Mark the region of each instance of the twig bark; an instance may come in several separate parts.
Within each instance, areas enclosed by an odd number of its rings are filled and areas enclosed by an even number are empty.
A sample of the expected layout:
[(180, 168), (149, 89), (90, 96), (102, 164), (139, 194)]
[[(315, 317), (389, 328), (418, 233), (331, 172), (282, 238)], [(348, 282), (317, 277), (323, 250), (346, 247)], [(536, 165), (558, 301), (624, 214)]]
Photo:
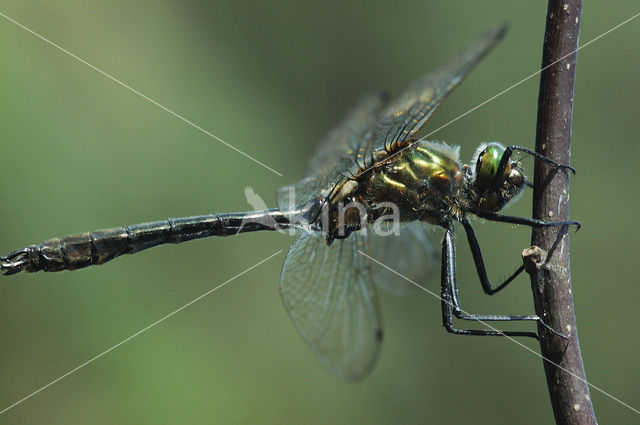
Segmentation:
[[(579, 424), (596, 424), (580, 350), (572, 296), (569, 262), (569, 227), (534, 228), (532, 234), (532, 248), (522, 253), (530, 275), (536, 312), (552, 329), (568, 336), (566, 340), (551, 332), (543, 326), (539, 326), (541, 353), (545, 359), (544, 366), (555, 419), (558, 425)], [(549, 0), (542, 63), (543, 68), (549, 66), (541, 75), (537, 122), (536, 151), (562, 164), (569, 164), (572, 114), (577, 53), (569, 54), (577, 50), (582, 6), (582, 0)], [(569, 173), (545, 164), (541, 161), (536, 161), (534, 173), (533, 217), (550, 221), (569, 221)]]

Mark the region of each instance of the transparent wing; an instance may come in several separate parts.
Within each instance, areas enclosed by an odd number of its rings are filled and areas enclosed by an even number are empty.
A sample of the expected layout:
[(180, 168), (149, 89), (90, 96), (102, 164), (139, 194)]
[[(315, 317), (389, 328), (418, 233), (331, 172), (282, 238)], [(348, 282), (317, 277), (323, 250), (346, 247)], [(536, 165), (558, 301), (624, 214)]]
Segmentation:
[[(326, 197), (326, 192), (347, 176), (371, 165), (371, 159), (376, 151), (390, 147), (395, 142), (403, 142), (413, 137), (429, 119), (445, 98), (466, 76), (477, 62), (485, 56), (502, 38), (506, 31), (506, 25), (501, 25), (483, 35), (465, 51), (445, 66), (412, 83), (409, 87), (397, 100), (386, 106), (385, 97), (380, 94), (376, 94), (365, 97), (352, 112), (341, 126), (331, 132), (310, 163), (311, 170), (307, 177), (294, 185), (282, 188), (277, 193), (278, 204), (280, 208), (287, 208), (291, 205), (305, 202), (315, 197)], [(295, 201), (290, 198), (290, 187), (295, 187)]]
[(387, 100), (387, 95), (381, 91), (364, 96), (349, 113), (344, 121), (327, 135), (310, 161), (308, 176), (293, 185), (282, 187), (277, 191), (276, 196), (279, 208), (284, 209), (306, 202), (325, 190), (330, 189), (346, 176), (355, 164), (363, 134), (373, 126)]
[(362, 136), (363, 132), (375, 124), (380, 112), (387, 103), (388, 97), (386, 93), (381, 91), (368, 94), (361, 98), (354, 108), (350, 111), (345, 120), (336, 128), (329, 133), (325, 141), (319, 147), (311, 159), (308, 168), (314, 172), (317, 170), (326, 170), (327, 167), (335, 167), (337, 158), (339, 163), (343, 160), (353, 161), (356, 157), (357, 153), (362, 141), (360, 137)]
[(325, 368), (340, 378), (353, 381), (362, 379), (372, 370), (379, 353), (382, 341), (382, 322), (375, 289), (371, 280), (369, 262), (356, 249), (364, 249), (364, 236), (354, 233), (347, 239), (335, 240), (331, 246), (327, 246), (322, 233), (304, 233), (290, 249), (283, 268), (280, 287), (283, 303), (296, 328)]
[(429, 119), (445, 98), (468, 74), (474, 66), (478, 62), (501, 40), (506, 32), (506, 25), (501, 25), (484, 34), (461, 54), (446, 65), (435, 71), (412, 83), (402, 96), (388, 106), (384, 111), (367, 139), (368, 146), (364, 150), (379, 149), (390, 146), (393, 142), (402, 142), (413, 137)]
[(431, 282), (439, 270), (440, 264), (439, 241), (441, 234), (433, 226), (417, 223), (398, 223), (398, 234), (392, 233), (392, 225), (382, 228), (378, 232), (373, 227), (369, 227), (367, 241), (368, 255), (387, 266), (387, 268), (374, 262), (371, 264), (374, 281), (377, 286), (393, 294), (404, 295), (411, 294), (421, 290), (417, 287), (389, 269), (393, 270), (416, 283), (423, 286)]

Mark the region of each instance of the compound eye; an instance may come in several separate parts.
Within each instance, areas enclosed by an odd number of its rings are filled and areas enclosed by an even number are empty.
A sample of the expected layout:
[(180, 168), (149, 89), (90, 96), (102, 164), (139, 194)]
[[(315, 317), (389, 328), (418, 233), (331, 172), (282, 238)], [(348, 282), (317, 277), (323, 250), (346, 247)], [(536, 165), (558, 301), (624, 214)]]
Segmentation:
[[(500, 162), (505, 151), (504, 147), (496, 143), (490, 143), (479, 153), (476, 165), (476, 187), (482, 192), (490, 188), (496, 176)], [(503, 178), (505, 178), (509, 175), (510, 169), (510, 164), (507, 164)]]

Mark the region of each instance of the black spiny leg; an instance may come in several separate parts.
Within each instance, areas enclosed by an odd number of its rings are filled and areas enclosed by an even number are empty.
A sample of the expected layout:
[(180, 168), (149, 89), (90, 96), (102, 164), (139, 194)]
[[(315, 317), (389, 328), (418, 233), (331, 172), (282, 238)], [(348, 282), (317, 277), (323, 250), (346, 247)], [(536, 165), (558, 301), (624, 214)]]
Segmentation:
[(449, 223), (446, 230), (442, 248), (441, 289), (443, 324), (447, 331), (451, 333), (463, 335), (494, 336), (526, 336), (538, 339), (538, 335), (533, 332), (488, 330), (474, 329), (459, 329), (453, 326), (453, 314), (465, 320), (486, 321), (537, 320), (535, 319), (528, 319), (529, 316), (502, 316), (488, 315), (486, 316), (462, 314), (457, 295), (454, 231), (453, 224)]
[[(482, 285), (484, 292), (490, 296), (500, 291), (516, 278), (524, 269), (524, 265), (520, 266), (516, 271), (503, 282), (494, 289), (491, 285), (487, 275), (480, 247), (472, 227), (466, 218), (462, 218), (461, 222), (464, 226), (476, 268), (477, 273)], [(457, 294), (457, 281), (455, 278), (452, 283), (452, 289), (454, 308), (453, 312), (459, 319), (468, 320), (497, 321), (536, 321), (553, 333), (561, 337), (565, 338), (567, 337), (559, 333), (546, 324), (538, 315), (479, 315), (475, 314), (471, 315), (464, 313), (461, 307)]]
[(516, 271), (503, 282), (494, 289), (491, 285), (487, 275), (481, 251), (473, 228), (467, 219), (463, 217), (460, 221), (464, 226), (470, 248), (474, 261), (477, 273), (484, 291), (487, 295), (492, 295), (498, 292), (504, 288), (516, 278), (524, 269), (524, 265), (520, 266)]
[(490, 221), (502, 222), (507, 223), (530, 226), (531, 227), (547, 227), (571, 225), (576, 225), (576, 231), (581, 228), (580, 222), (574, 220), (568, 221), (550, 222), (542, 220), (529, 218), (510, 216), (483, 211), (473, 210), (471, 212), (479, 217), (483, 218)]
[(493, 188), (496, 189), (500, 186), (506, 168), (514, 151), (519, 151), (530, 155), (537, 159), (547, 163), (559, 169), (568, 169), (573, 175), (577, 171), (572, 167), (568, 165), (559, 163), (547, 157), (527, 148), (519, 146), (513, 145), (505, 148), (505, 151), (502, 157), (493, 182)]

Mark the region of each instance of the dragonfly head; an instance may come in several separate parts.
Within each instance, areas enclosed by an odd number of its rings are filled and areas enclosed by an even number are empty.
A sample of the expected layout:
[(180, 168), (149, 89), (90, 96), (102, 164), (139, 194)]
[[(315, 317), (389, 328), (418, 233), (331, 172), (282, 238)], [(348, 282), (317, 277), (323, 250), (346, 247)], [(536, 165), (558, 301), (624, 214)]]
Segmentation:
[(505, 207), (509, 202), (517, 199), (524, 189), (526, 179), (520, 168), (520, 164), (516, 161), (509, 159), (504, 170), (500, 173), (500, 164), (506, 150), (501, 144), (493, 142), (481, 145), (474, 156), (475, 166), (472, 171), (472, 187), (475, 194), (473, 205), (478, 210), (494, 212), (498, 211)]

